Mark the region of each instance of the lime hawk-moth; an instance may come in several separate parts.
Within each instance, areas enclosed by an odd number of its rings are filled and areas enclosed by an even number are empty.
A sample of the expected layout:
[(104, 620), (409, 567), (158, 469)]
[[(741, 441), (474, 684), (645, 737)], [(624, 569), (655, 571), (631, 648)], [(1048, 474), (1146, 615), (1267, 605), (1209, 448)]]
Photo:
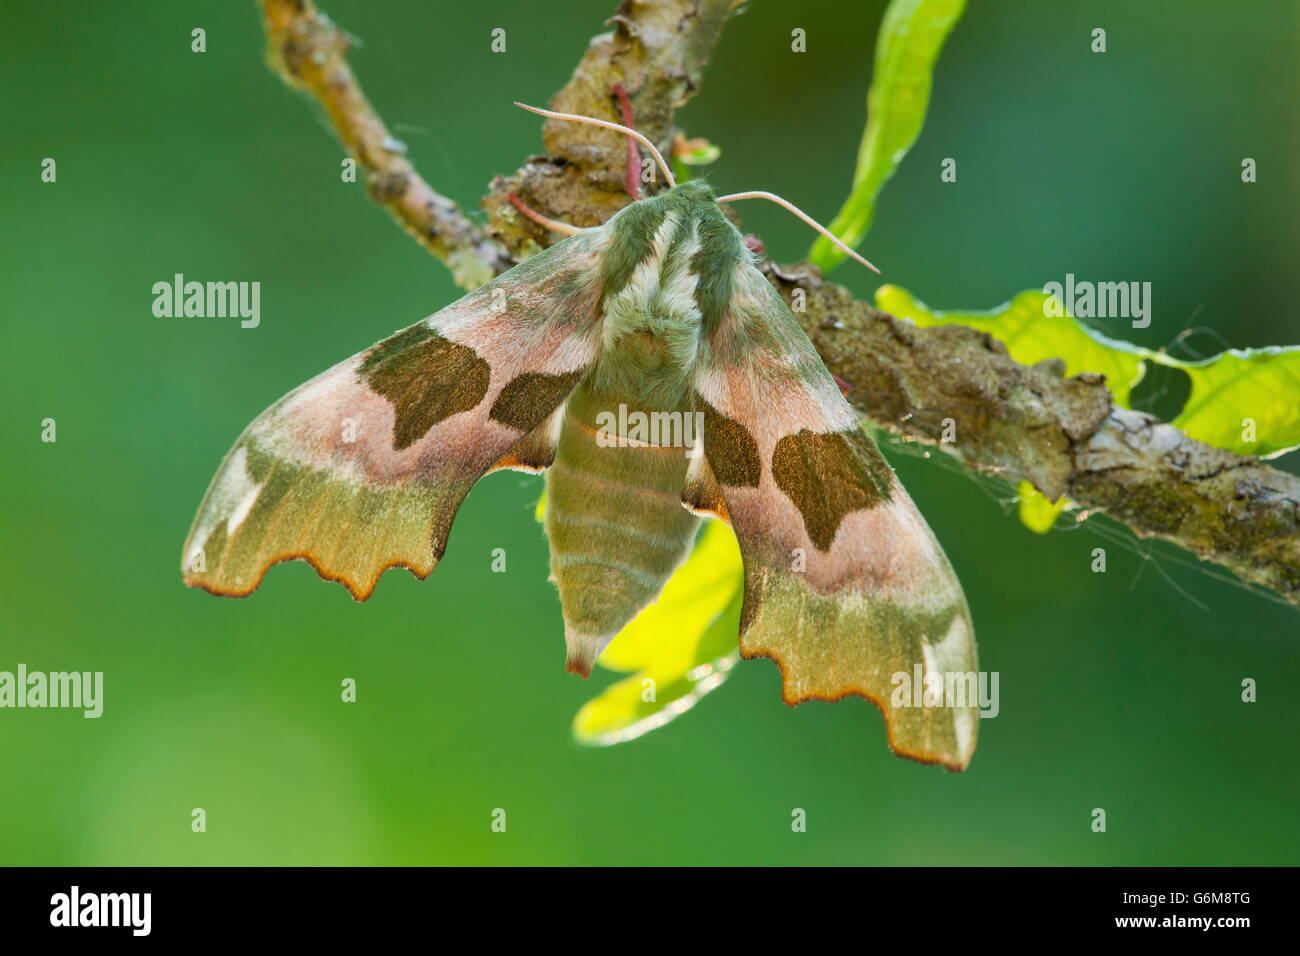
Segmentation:
[[(963, 592), (939, 544), (803, 332), (718, 203), (759, 194), (718, 197), (700, 180), (677, 184), (650, 141), (623, 126), (590, 120), (637, 137), (657, 158), (671, 188), (633, 202), (600, 226), (572, 233), (440, 311), (329, 369), (279, 400), (250, 424), (216, 472), (182, 553), (184, 582), (220, 595), (247, 596), (276, 562), (299, 558), (364, 601), (385, 569), (402, 566), (425, 578), (443, 555), (457, 508), (476, 481), (499, 468), (545, 472), (551, 571), (563, 607), (568, 670), (586, 676), (604, 647), (660, 590), (692, 547), (702, 515), (731, 524), (745, 564), (739, 644), (744, 658), (769, 657), (780, 667), (786, 703), (862, 696), (883, 710), (892, 749), (913, 759), (964, 769), (977, 737), (977, 700), (920, 707), (895, 699), (899, 680), (977, 671), (973, 632)], [(693, 415), (702, 427), (689, 449), (607, 432), (627, 424), (628, 412)]]

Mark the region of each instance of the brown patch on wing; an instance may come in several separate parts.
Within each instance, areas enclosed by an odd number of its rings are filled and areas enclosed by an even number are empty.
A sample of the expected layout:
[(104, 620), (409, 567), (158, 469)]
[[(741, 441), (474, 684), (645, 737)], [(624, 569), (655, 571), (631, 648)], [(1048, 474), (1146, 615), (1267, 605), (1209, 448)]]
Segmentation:
[(377, 345), (362, 363), (359, 373), (374, 391), (388, 399), (394, 409), (393, 448), (399, 450), (409, 447), (423, 437), (434, 425), (453, 415), (476, 408), (487, 394), (490, 381), (490, 366), (470, 347), (447, 340), (426, 326), (418, 325)]
[(585, 373), (585, 369), (559, 374), (549, 374), (534, 372), (525, 372), (507, 383), (501, 390), (490, 411), (490, 418), (525, 432), (530, 431), (546, 418), (569, 393)]
[(845, 516), (855, 511), (872, 508), (889, 499), (892, 471), (874, 446), (862, 431), (822, 433), (802, 429), (797, 433), (784, 436), (777, 442), (773, 453), (772, 470), (775, 483), (798, 508), (810, 539), (820, 551), (828, 551), (839, 527)]
[(744, 425), (718, 411), (697, 393), (696, 406), (704, 414), (703, 437), (705, 453), (717, 482), (723, 485), (735, 487), (758, 487), (761, 474), (761, 459), (756, 441)]

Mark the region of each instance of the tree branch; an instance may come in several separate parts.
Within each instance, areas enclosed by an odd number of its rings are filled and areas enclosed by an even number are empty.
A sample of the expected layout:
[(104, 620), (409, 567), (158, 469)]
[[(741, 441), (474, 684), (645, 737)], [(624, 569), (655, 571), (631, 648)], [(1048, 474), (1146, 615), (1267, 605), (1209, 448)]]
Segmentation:
[[(1257, 461), (1196, 442), (1152, 416), (1116, 407), (1102, 376), (1086, 373), (1066, 379), (1059, 359), (1022, 367), (989, 335), (961, 326), (919, 328), (858, 300), (806, 263), (787, 268), (765, 261), (763, 271), (791, 304), (829, 369), (852, 386), (849, 397), (861, 414), (895, 433), (938, 445), (972, 469), (1030, 483), (1052, 500), (1064, 495), (1086, 507), (1103, 510), (1143, 537), (1161, 537), (1300, 604), (1300, 480)], [(617, 134), (574, 123), (547, 122), (543, 135), (548, 156), (532, 158), (508, 180), (498, 176), (483, 203), (489, 214), (491, 240), (422, 180), (402, 154), (390, 150), (387, 129), (365, 99), (345, 63), (346, 39), (308, 0), (263, 0), (273, 62), (288, 82), (308, 88), (325, 105), (343, 142), (366, 168), (373, 196), (462, 280), (505, 271), (512, 256), (522, 256), (550, 243), (551, 234), (518, 214), (505, 195), (513, 191), (538, 212), (580, 226), (602, 223), (630, 200), (625, 187), (626, 145)], [(569, 83), (550, 102), (556, 110), (620, 120), (611, 88), (620, 82), (631, 97), (639, 130), (664, 146), (674, 133), (673, 112), (699, 89), (700, 74), (737, 0), (623, 0), (611, 21), (613, 30), (594, 38)], [(956, 442), (941, 444), (945, 418), (956, 423)], [(803, 291), (803, 303), (792, 303), (796, 288)]]

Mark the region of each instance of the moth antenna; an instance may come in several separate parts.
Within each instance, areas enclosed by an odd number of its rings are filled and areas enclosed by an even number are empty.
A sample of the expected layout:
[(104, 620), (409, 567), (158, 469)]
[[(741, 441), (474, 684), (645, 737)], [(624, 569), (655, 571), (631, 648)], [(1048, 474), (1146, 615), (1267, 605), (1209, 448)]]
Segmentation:
[(880, 270), (837, 237), (829, 230), (787, 200), (770, 192), (764, 191), (749, 191), (718, 197), (716, 201), (722, 203), (744, 199), (757, 198), (767, 199), (781, 206), (808, 224), (857, 261), (878, 274)]
[(534, 113), (550, 118), (585, 123), (617, 131), (634, 138), (648, 149), (670, 187), (675, 187), (676, 183), (670, 168), (661, 153), (649, 139), (635, 130), (617, 123), (580, 115), (552, 111), (532, 106), (517, 101), (513, 104)]
[(548, 229), (566, 236), (574, 235), (584, 231), (584, 228), (551, 219), (538, 212), (525, 204), (512, 192), (507, 192), (507, 198), (514, 208), (526, 217)]

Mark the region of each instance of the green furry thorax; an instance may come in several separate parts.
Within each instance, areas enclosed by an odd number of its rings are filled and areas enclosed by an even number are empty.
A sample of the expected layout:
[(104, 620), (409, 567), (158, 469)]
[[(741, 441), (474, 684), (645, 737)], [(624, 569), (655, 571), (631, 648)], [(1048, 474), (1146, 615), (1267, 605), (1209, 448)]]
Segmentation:
[(731, 298), (734, 273), (739, 265), (752, 261), (737, 229), (725, 218), (708, 184), (692, 180), (650, 199), (640, 200), (620, 211), (610, 222), (611, 238), (602, 263), (603, 350), (591, 382), (602, 391), (625, 392), (644, 401), (671, 407), (677, 405), (687, 388), (701, 337), (716, 328)]
[(667, 217), (673, 215), (677, 224), (659, 265), (661, 276), (678, 268), (683, 262), (693, 235), (699, 244), (684, 265), (699, 279), (695, 297), (707, 332), (715, 327), (730, 298), (730, 276), (739, 263), (752, 261), (739, 232), (723, 214), (712, 189), (703, 181), (695, 180), (680, 185), (655, 197), (638, 201), (619, 211), (608, 223), (613, 235), (601, 265), (605, 301), (625, 290), (639, 266), (653, 255), (655, 235)]

